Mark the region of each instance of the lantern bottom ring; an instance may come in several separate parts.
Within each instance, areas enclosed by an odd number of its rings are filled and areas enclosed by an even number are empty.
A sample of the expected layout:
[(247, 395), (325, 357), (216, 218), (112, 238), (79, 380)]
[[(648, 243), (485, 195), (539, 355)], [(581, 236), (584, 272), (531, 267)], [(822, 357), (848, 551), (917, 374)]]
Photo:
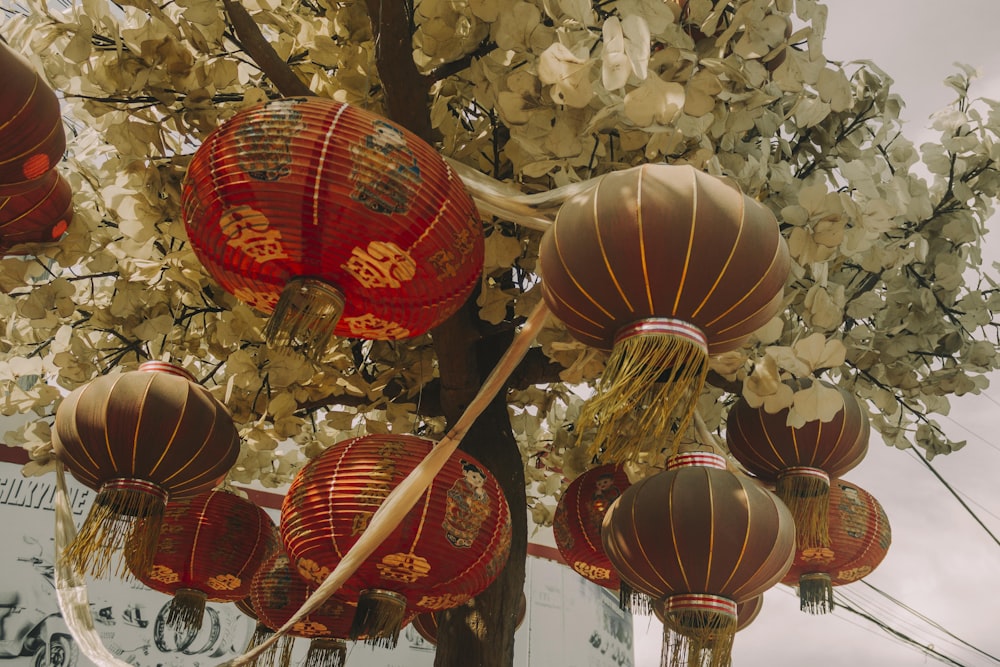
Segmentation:
[(735, 600), (722, 596), (710, 594), (679, 594), (668, 596), (664, 609), (666, 615), (676, 612), (685, 611), (702, 611), (711, 612), (731, 617), (735, 619), (737, 615), (737, 604)]
[(168, 492), (158, 484), (144, 480), (132, 478), (114, 478), (103, 483), (98, 490), (98, 495), (94, 502), (100, 502), (105, 492), (120, 492), (128, 494), (132, 493), (149, 495), (157, 498), (164, 503), (168, 500)]
[(691, 323), (676, 318), (652, 317), (638, 320), (624, 326), (617, 331), (614, 341), (616, 344), (626, 339), (640, 335), (659, 335), (679, 337), (690, 341), (702, 349), (706, 355), (708, 351), (708, 343), (706, 334), (698, 327)]
[(793, 466), (780, 470), (777, 476), (779, 480), (791, 477), (811, 477), (820, 480), (829, 486), (830, 480), (829, 474), (825, 471), (819, 468), (807, 466)]

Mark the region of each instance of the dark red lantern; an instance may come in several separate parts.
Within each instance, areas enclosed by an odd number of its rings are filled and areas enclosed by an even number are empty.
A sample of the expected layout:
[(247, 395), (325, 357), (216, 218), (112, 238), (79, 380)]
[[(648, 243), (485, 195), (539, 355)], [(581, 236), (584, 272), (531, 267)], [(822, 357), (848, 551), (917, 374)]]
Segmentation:
[(586, 471), (570, 482), (557, 503), (553, 521), (553, 533), (557, 548), (567, 564), (583, 577), (608, 589), (619, 590), (620, 580), (604, 550), (601, 538), (601, 525), (605, 514), (610, 506), (631, 484), (621, 465), (605, 464)]
[(782, 291), (790, 268), (789, 253), (772, 211), (722, 180), (687, 166), (648, 164), (603, 175), (594, 186), (563, 203), (551, 229), (542, 240), (539, 255), (543, 294), (550, 308), (577, 340), (611, 353), (595, 394), (583, 407), (579, 421), (581, 432), (596, 427), (592, 452), (604, 462), (632, 461), (652, 438), (672, 452), (685, 433), (708, 371), (707, 356), (739, 347), (782, 308)]
[[(436, 646), (437, 642), (439, 622), (437, 612), (433, 613), (424, 612), (415, 616), (412, 621), (412, 625), (420, 635), (429, 643)], [(525, 619), (526, 613), (527, 602), (525, 594), (522, 592), (517, 608), (516, 617), (515, 629), (519, 628)], [(474, 616), (470, 621), (475, 619)]]
[[(634, 589), (661, 603), (667, 629), (676, 634), (667, 665), (697, 664), (719, 667), (729, 664), (733, 637), (737, 628), (737, 604), (755, 597), (781, 580), (791, 564), (794, 553), (794, 524), (790, 513), (775, 495), (747, 477), (727, 471), (722, 456), (705, 453), (685, 453), (672, 457), (667, 470), (630, 485), (605, 516), (602, 533), (605, 550), (622, 579)], [(705, 659), (700, 663), (689, 662), (695, 655)]]
[(25, 59), (0, 42), (0, 72), (4, 72), (3, 93), (0, 97), (0, 197), (21, 194), (38, 186), (40, 182), (58, 163), (66, 149), (66, 141), (58, 99), (55, 93)]
[(40, 179), (37, 185), (21, 194), (0, 198), (0, 253), (10, 254), (10, 249), (19, 244), (37, 242), (50, 242), (58, 239), (65, 233), (73, 217), (72, 191), (69, 184), (63, 176), (53, 169)]
[(886, 515), (880, 503), (869, 493), (856, 485), (841, 479), (836, 479), (831, 482), (829, 498), (829, 546), (797, 550), (793, 564), (782, 583), (798, 587), (801, 610), (813, 613), (826, 613), (834, 608), (833, 587), (858, 581), (873, 571), (883, 561), (891, 542), (891, 529)]
[(195, 252), (217, 283), (243, 301), (271, 315), (267, 332), (270, 343), (299, 345), (312, 354), (322, 353), (332, 336), (390, 340), (415, 336), (431, 329), (457, 310), (471, 293), (483, 266), (484, 244), (478, 212), (459, 178), (433, 148), (402, 127), (362, 109), (321, 98), (275, 100), (240, 112), (207, 137), (189, 166), (182, 193), (183, 217)]
[[(339, 595), (359, 603), (352, 638), (367, 636), (371, 643), (395, 644), (406, 612), (432, 612), (460, 605), (486, 588), (495, 578), (507, 560), (511, 531), (509, 507), (496, 479), (484, 466), (462, 451), (452, 455), (426, 491), (393, 532), (339, 590)], [(293, 480), (281, 510), (280, 531), (286, 551), (302, 576), (317, 584), (323, 581), (365, 530), (369, 520), (392, 489), (408, 475), (434, 446), (432, 441), (408, 435), (373, 435), (342, 441), (308, 462)]]
[(788, 425), (788, 408), (769, 414), (763, 407), (753, 408), (743, 398), (736, 402), (730, 410), (727, 421), (726, 441), (730, 452), (748, 471), (768, 484), (774, 484), (776, 492), (789, 508), (795, 518), (799, 549), (823, 548), (829, 545), (827, 518), (830, 479), (839, 477), (859, 464), (867, 453), (870, 426), (867, 414), (852, 393), (821, 380), (800, 379), (786, 381), (794, 390), (807, 389), (814, 381), (839, 393), (844, 405), (829, 422), (811, 421), (797, 428)]
[[(127, 543), (137, 552), (130, 555), (136, 569), (147, 570), (151, 565), (166, 500), (195, 496), (215, 488), (235, 462), (239, 451), (239, 437), (228, 410), (184, 369), (164, 362), (145, 362), (135, 371), (101, 376), (71, 392), (57, 408), (52, 444), (58, 457), (78, 481), (98, 492), (86, 520), (62, 556), (79, 572), (89, 572), (98, 578), (110, 572), (113, 555)], [(136, 518), (144, 520), (141, 534), (132, 536)]]
[[(280, 542), (276, 526), (264, 510), (248, 500), (228, 491), (215, 490), (190, 498), (169, 501), (162, 519), (152, 567), (144, 569), (133, 562), (132, 555), (140, 552), (126, 548), (125, 559), (132, 574), (149, 588), (172, 596), (165, 615), (165, 625), (178, 633), (193, 634), (200, 630), (206, 601), (221, 602), (236, 602), (249, 595), (252, 578), (265, 559), (278, 550)], [(141, 533), (143, 527), (141, 521), (133, 535)]]

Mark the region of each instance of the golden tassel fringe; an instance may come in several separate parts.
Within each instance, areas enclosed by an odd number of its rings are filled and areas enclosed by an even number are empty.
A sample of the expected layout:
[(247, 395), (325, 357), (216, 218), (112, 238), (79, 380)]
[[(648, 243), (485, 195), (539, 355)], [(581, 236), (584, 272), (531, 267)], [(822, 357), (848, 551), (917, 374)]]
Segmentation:
[(812, 475), (789, 474), (779, 476), (776, 483), (776, 494), (786, 505), (792, 513), (796, 530), (797, 549), (802, 552), (820, 549), (829, 549), (831, 542), (829, 534), (829, 481)]
[[(98, 493), (92, 506), (77, 535), (62, 554), (63, 562), (78, 573), (89, 574), (98, 580), (112, 574), (121, 578), (128, 574), (128, 568), (121, 553), (127, 544), (132, 553), (128, 561), (133, 568), (146, 572), (152, 567), (165, 504), (162, 496), (131, 488), (103, 488)], [(141, 530), (137, 531), (136, 524), (141, 519)]]
[(350, 632), (350, 639), (355, 640), (361, 639), (367, 644), (391, 649), (396, 647), (405, 615), (406, 601), (403, 596), (393, 592), (379, 589), (371, 589), (361, 592)]
[(812, 614), (825, 614), (833, 610), (835, 606), (833, 594), (832, 578), (826, 573), (809, 573), (800, 576), (799, 585), (800, 610)]
[(321, 280), (310, 278), (294, 278), (286, 284), (268, 321), (264, 332), (268, 345), (275, 348), (294, 348), (310, 359), (319, 360), (323, 358), (334, 336), (334, 330), (344, 310), (345, 298), (339, 289)]
[(346, 643), (342, 640), (335, 639), (315, 638), (310, 643), (303, 667), (344, 667), (346, 659)]
[(619, 596), (619, 606), (621, 610), (634, 614), (649, 615), (652, 609), (652, 600), (645, 594), (635, 590), (628, 582), (620, 579)]
[(664, 624), (663, 652), (661, 658), (661, 667), (730, 667), (732, 663), (732, 649), (737, 626), (737, 618), (733, 615), (706, 610), (672, 610)]
[(164, 621), (165, 626), (179, 633), (183, 633), (188, 636), (193, 636), (201, 629), (207, 595), (203, 592), (195, 589), (183, 588), (177, 590), (167, 606)]
[[(250, 664), (251, 667), (290, 667), (291, 658), (294, 645), (294, 637), (290, 635), (281, 635), (278, 640), (253, 659)], [(246, 653), (259, 646), (273, 635), (275, 631), (258, 621), (244, 651)]]
[(653, 443), (653, 447), (666, 449), (668, 457), (675, 453), (680, 439), (688, 428), (708, 371), (707, 356), (703, 347), (688, 338), (664, 333), (634, 334), (617, 342), (613, 348), (594, 396), (585, 403), (580, 414), (581, 435), (592, 426), (597, 429), (588, 454), (605, 463), (623, 463), (635, 460)]

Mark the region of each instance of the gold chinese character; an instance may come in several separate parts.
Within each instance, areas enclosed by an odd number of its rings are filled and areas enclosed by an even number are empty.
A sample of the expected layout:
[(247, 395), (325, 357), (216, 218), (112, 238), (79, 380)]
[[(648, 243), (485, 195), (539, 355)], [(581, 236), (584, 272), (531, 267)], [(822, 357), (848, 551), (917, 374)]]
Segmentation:
[(264, 214), (248, 206), (243, 205), (232, 208), (225, 212), (220, 219), (220, 229), (227, 238), (226, 244), (236, 249), (260, 263), (288, 258), (281, 241), (281, 233), (276, 229), (271, 229), (268, 220)]
[(342, 267), (355, 276), (359, 283), (368, 288), (398, 288), (413, 278), (416, 272), (416, 263), (407, 252), (392, 242), (371, 241), (365, 250), (356, 246), (352, 251), (352, 255)]

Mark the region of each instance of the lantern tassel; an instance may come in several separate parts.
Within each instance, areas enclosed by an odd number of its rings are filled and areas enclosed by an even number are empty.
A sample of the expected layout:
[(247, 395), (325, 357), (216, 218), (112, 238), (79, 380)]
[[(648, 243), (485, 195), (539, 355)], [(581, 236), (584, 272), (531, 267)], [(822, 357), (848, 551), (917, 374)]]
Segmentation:
[(776, 493), (792, 513), (796, 529), (797, 548), (807, 556), (820, 550), (828, 550), (831, 544), (829, 532), (829, 501), (830, 487), (829, 476), (817, 468), (796, 467), (782, 470), (778, 476), (775, 488)]
[[(167, 495), (154, 485), (136, 480), (117, 479), (107, 483), (101, 487), (90, 510), (79, 531), (62, 555), (65, 564), (78, 573), (89, 574), (98, 580), (112, 573), (118, 576), (126, 575), (128, 569), (123, 558), (116, 558), (126, 546), (134, 552), (134, 558), (129, 558), (133, 566), (147, 571), (152, 567)], [(142, 530), (136, 530), (136, 524), (141, 519)]]
[(297, 277), (292, 279), (286, 284), (268, 321), (264, 332), (268, 345), (275, 348), (292, 348), (298, 350), (307, 357), (314, 360), (320, 360), (327, 350), (345, 306), (345, 297), (338, 288), (324, 281), (314, 278)]
[(737, 626), (736, 614), (705, 609), (685, 609), (670, 612), (664, 626), (663, 652), (661, 658), (661, 667), (730, 667), (732, 663), (732, 648)]
[(304, 663), (304, 667), (344, 667), (346, 659), (346, 644), (343, 640), (322, 638), (316, 638), (311, 640)]
[(824, 614), (832, 611), (835, 607), (832, 582), (830, 575), (825, 573), (808, 573), (800, 576), (799, 585), (800, 610), (813, 614)]
[(581, 435), (592, 423), (597, 430), (589, 453), (605, 463), (623, 463), (634, 460), (647, 449), (650, 441), (667, 449), (667, 456), (675, 453), (677, 444), (689, 425), (708, 371), (707, 349), (700, 331), (680, 321), (659, 318), (652, 320), (642, 320), (619, 333), (594, 396), (584, 404), (580, 414)]
[(649, 615), (652, 608), (652, 604), (650, 598), (646, 595), (636, 590), (629, 584), (625, 581), (621, 579), (619, 590), (619, 608), (633, 614)]
[(367, 644), (389, 648), (395, 648), (405, 615), (406, 601), (404, 597), (395, 592), (379, 589), (367, 589), (360, 594), (350, 633), (350, 639), (354, 640), (363, 639)]
[(186, 588), (182, 588), (177, 590), (167, 606), (163, 623), (172, 630), (190, 635), (194, 635), (201, 629), (207, 595), (199, 590)]

